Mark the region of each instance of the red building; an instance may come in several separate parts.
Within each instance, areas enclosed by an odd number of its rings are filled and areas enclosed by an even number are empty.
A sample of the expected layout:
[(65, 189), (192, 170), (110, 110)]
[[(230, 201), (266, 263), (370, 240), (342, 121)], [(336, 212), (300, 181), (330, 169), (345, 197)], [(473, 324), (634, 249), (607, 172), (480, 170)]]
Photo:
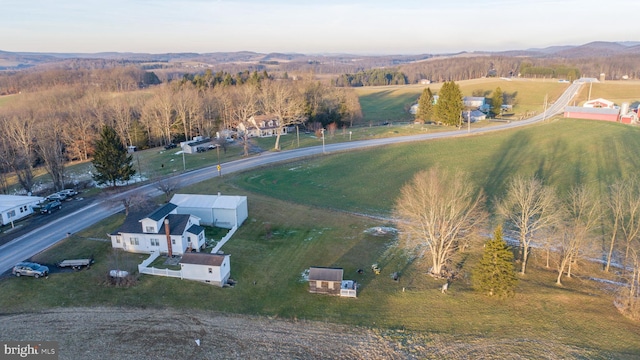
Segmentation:
[(565, 109), (564, 116), (565, 118), (586, 119), (606, 121), (617, 122), (619, 121), (620, 110), (613, 108), (595, 108), (585, 107), (567, 106)]

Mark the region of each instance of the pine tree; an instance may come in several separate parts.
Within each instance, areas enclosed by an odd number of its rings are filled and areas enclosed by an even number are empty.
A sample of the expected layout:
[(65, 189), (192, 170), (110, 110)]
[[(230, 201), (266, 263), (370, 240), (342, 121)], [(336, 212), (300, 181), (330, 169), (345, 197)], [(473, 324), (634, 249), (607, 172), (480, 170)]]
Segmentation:
[(458, 85), (452, 81), (450, 82), (445, 82), (442, 86), (438, 95), (438, 100), (434, 108), (435, 117), (445, 125), (454, 126), (460, 125), (461, 121), (461, 115), (463, 108), (462, 93)]
[(112, 127), (105, 125), (101, 131), (100, 138), (95, 143), (95, 149), (94, 158), (92, 162), (96, 171), (93, 177), (99, 184), (110, 184), (115, 187), (118, 181), (128, 181), (135, 173), (132, 163), (132, 156), (127, 154), (127, 150), (121, 141), (116, 132)]
[(416, 118), (425, 122), (432, 120), (433, 114), (433, 94), (430, 89), (431, 88), (427, 88), (423, 90), (423, 91), (418, 101), (418, 109), (416, 113)]
[(472, 280), (474, 289), (492, 296), (513, 296), (514, 294), (517, 281), (513, 259), (513, 254), (502, 237), (502, 227), (498, 226), (495, 230), (493, 238), (486, 242), (482, 258), (477, 266), (474, 270)]
[(496, 115), (502, 114), (501, 113), (501, 111), (503, 103), (503, 93), (500, 87), (498, 87), (494, 90), (491, 104), (492, 106), (492, 112)]

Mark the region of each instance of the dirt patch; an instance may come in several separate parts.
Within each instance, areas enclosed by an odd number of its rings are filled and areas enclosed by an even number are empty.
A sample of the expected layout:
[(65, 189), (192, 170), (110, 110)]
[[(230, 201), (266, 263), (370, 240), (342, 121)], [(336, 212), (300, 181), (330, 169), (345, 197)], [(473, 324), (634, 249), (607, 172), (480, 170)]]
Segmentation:
[(208, 312), (117, 308), (63, 308), (34, 313), (0, 315), (0, 340), (37, 341), (58, 341), (60, 359), (236, 359), (463, 359), (467, 358), (498, 359), (550, 359), (599, 358), (603, 354), (560, 344), (534, 340), (512, 339), (457, 338), (449, 335), (423, 334), (392, 330), (381, 331), (308, 321), (288, 321), (258, 317), (226, 315)]

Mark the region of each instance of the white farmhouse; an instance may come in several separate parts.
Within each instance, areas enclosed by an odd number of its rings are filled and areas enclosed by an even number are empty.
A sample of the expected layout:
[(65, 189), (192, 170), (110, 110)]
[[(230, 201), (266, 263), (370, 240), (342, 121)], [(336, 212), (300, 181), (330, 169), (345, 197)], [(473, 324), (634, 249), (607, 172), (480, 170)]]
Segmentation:
[(4, 195), (3, 195), (0, 195), (0, 215), (1, 225), (6, 225), (25, 217), (33, 213), (36, 206), (45, 200), (44, 198), (35, 196)]
[(139, 220), (132, 216), (128, 217), (119, 229), (110, 235), (113, 248), (120, 248), (128, 252), (141, 253), (147, 253), (156, 252), (169, 254), (169, 256), (183, 254), (192, 250), (199, 251), (205, 246), (205, 238), (204, 229), (200, 224), (200, 220), (197, 216), (186, 214), (177, 214), (176, 205), (168, 203), (145, 217)]
[(235, 226), (239, 227), (248, 217), (247, 196), (236, 196), (222, 195), (219, 193), (215, 195), (185, 194), (175, 194), (169, 203), (176, 205), (178, 214), (189, 214), (197, 216), (203, 225), (220, 227), (230, 229)]
[(199, 281), (222, 287), (228, 282), (230, 275), (230, 255), (223, 255), (204, 253), (185, 253), (180, 261), (182, 277), (184, 279)]

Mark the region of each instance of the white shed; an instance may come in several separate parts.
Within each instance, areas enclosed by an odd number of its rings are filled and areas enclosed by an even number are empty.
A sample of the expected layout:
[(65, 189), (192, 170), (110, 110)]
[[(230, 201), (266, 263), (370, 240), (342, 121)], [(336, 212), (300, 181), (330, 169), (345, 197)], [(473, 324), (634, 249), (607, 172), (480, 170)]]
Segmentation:
[(201, 281), (222, 287), (227, 283), (230, 276), (230, 255), (222, 255), (206, 253), (185, 253), (180, 261), (182, 275), (183, 279)]
[(33, 213), (36, 206), (45, 200), (41, 197), (31, 196), (9, 195), (0, 195), (0, 215), (1, 225), (6, 225), (25, 217)]
[(177, 206), (177, 213), (194, 215), (200, 218), (200, 223), (205, 225), (231, 229), (235, 226), (239, 227), (248, 217), (247, 196), (237, 196), (221, 195), (219, 192), (218, 195), (184, 194), (175, 194), (172, 198), (170, 202)]

